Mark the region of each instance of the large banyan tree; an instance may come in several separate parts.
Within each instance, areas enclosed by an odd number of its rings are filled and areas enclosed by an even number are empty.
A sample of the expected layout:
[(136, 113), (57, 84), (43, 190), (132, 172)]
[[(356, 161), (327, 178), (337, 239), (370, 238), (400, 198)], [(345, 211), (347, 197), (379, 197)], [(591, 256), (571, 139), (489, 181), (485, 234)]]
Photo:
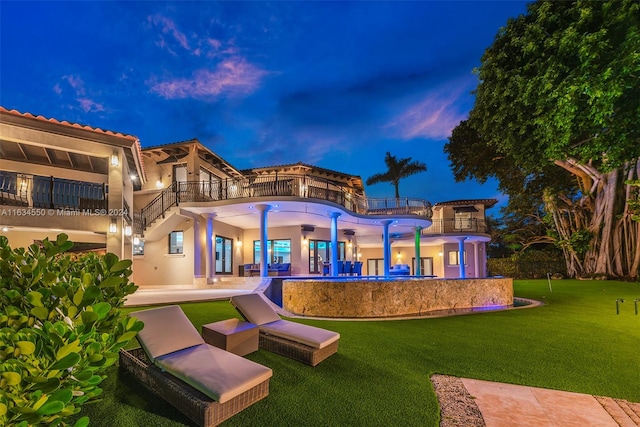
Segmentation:
[(569, 274), (573, 276), (601, 275), (637, 278), (640, 266), (640, 223), (633, 220), (632, 207), (639, 202), (637, 181), (640, 177), (640, 2), (632, 0), (608, 1), (540, 1), (529, 5), (527, 14), (511, 20), (498, 33), (492, 45), (486, 51), (477, 72), (480, 81), (476, 91), (476, 101), (468, 119), (455, 128), (445, 148), (457, 179), (475, 178), (481, 181), (493, 176), (498, 179), (502, 190), (520, 202), (527, 191), (545, 206), (546, 220), (554, 232), (547, 236), (563, 249)]

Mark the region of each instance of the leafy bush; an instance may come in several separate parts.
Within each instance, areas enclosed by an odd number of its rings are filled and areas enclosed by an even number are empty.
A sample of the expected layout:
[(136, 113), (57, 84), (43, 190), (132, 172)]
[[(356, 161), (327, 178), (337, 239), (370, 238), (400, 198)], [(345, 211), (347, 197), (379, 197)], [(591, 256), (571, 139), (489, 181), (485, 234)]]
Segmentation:
[[(78, 256), (64, 253), (73, 246), (65, 234), (60, 234), (54, 243), (45, 238), (41, 246), (35, 244), (25, 248), (10, 249), (6, 236), (0, 236), (0, 425), (26, 426), (40, 424), (65, 425), (71, 416), (79, 412), (82, 404), (95, 401), (102, 391), (99, 385), (104, 378), (103, 372), (117, 360), (119, 350), (142, 329), (142, 323), (122, 313), (123, 299), (138, 288), (128, 279), (131, 274), (131, 260), (118, 260), (116, 255), (109, 253), (103, 256), (90, 253)], [(82, 417), (74, 425), (79, 427), (87, 425), (90, 419)]]
[(547, 273), (551, 273), (554, 278), (566, 277), (566, 265), (562, 255), (557, 253), (543, 250), (534, 250), (530, 249), (525, 251), (515, 253), (508, 258), (490, 258), (487, 262), (487, 267), (489, 271), (489, 275), (497, 275), (521, 279), (526, 278), (532, 279), (547, 278)]

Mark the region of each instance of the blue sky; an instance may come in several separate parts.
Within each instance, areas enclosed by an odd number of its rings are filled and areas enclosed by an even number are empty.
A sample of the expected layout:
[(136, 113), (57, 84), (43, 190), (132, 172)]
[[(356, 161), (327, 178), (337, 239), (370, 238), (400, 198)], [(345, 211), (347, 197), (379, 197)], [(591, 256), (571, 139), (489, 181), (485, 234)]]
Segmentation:
[[(424, 162), (429, 170), (400, 182), (400, 196), (424, 198), (433, 202), (472, 198), (503, 198), (492, 181), (483, 185), (473, 182), (455, 183), (443, 148), (451, 131), (473, 106), (473, 91), (478, 81), (472, 70), (479, 65), (482, 54), (508, 19), (526, 12), (526, 3), (513, 1), (332, 2), (1, 2), (0, 7), (0, 106), (138, 136), (144, 147), (196, 138), (239, 169), (302, 162), (367, 178), (385, 170), (384, 157), (386, 152)], [(365, 188), (370, 197), (393, 197), (393, 186), (383, 183)]]

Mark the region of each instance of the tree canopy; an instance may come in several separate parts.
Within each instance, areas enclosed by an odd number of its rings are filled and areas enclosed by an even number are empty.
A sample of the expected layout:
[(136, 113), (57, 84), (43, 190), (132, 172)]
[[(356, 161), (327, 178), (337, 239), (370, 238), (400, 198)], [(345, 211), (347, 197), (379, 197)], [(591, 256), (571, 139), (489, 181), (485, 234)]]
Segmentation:
[(378, 173), (373, 175), (366, 180), (366, 185), (371, 185), (382, 182), (389, 182), (394, 186), (396, 199), (400, 198), (399, 191), (399, 181), (402, 179), (420, 172), (426, 171), (427, 167), (424, 163), (417, 161), (412, 161), (411, 157), (400, 159), (398, 160), (396, 156), (391, 155), (390, 152), (387, 152), (384, 160), (388, 170), (383, 173)]
[(454, 129), (445, 150), (448, 154), (456, 179), (474, 178), (483, 181), (490, 177), (498, 178), (502, 190), (510, 196), (509, 212), (544, 212), (541, 220), (553, 225), (556, 231), (549, 237), (564, 249), (570, 274), (603, 274), (637, 277), (640, 264), (638, 224), (631, 224), (630, 208), (639, 195), (627, 182), (639, 178), (640, 166), (640, 2), (631, 0), (611, 1), (539, 1), (529, 5), (527, 14), (510, 20), (498, 33), (493, 43), (486, 51), (476, 72), (479, 78), (475, 104), (468, 118)]
[(580, 1), (570, 2), (542, 1), (530, 5), (528, 14), (511, 20), (499, 32), (492, 46), (487, 49), (477, 70), (480, 82), (476, 92), (476, 102), (470, 117), (473, 126), (480, 134), (484, 142), (499, 153), (508, 153), (526, 170), (538, 171), (551, 161), (573, 158), (582, 163), (592, 162), (601, 170), (611, 170), (632, 159), (640, 157), (640, 127), (637, 122), (640, 115), (640, 2), (628, 0), (607, 1)]

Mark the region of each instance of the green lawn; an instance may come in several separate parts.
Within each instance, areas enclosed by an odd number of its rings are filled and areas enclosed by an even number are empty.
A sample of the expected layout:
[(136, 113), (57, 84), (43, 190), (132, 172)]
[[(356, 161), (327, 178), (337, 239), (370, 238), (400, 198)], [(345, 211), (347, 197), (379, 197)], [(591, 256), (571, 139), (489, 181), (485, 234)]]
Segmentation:
[[(274, 370), (269, 396), (227, 421), (225, 426), (438, 426), (440, 409), (429, 381), (430, 374), (436, 373), (615, 397), (640, 402), (640, 315), (634, 315), (634, 299), (640, 298), (640, 284), (611, 281), (552, 281), (553, 292), (549, 292), (547, 280), (521, 280), (514, 283), (516, 296), (541, 300), (547, 304), (542, 307), (432, 319), (362, 322), (350, 321), (302, 321), (306, 323), (337, 331), (341, 334), (339, 352), (314, 368), (261, 350), (247, 357)], [(103, 384), (105, 400), (83, 408), (82, 414), (90, 416), (93, 426), (162, 426), (191, 425), (188, 419), (114, 367)], [(196, 326), (238, 315), (228, 302), (184, 303), (182, 308)], [(615, 298), (624, 298), (620, 315), (616, 315)]]

